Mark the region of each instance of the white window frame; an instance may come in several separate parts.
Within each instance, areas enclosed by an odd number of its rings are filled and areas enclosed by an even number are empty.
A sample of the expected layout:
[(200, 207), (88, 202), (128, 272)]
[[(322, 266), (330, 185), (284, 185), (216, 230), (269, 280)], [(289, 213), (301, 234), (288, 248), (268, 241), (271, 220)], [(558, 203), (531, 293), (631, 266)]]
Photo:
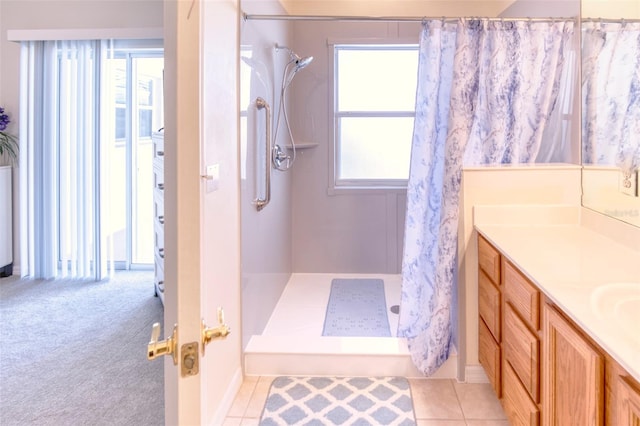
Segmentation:
[(415, 117), (415, 109), (411, 111), (396, 111), (392, 112), (370, 111), (358, 111), (338, 112), (337, 107), (337, 65), (336, 56), (339, 48), (350, 48), (345, 46), (353, 46), (354, 49), (361, 48), (374, 50), (381, 47), (397, 46), (404, 49), (415, 49), (417, 54), (419, 47), (415, 39), (391, 38), (368, 38), (364, 39), (346, 39), (339, 40), (329, 39), (327, 43), (330, 74), (329, 107), (329, 120), (332, 130), (330, 134), (329, 171), (328, 194), (333, 195), (344, 193), (355, 194), (360, 193), (364, 194), (385, 193), (405, 193), (408, 179), (338, 179), (338, 165), (340, 161), (339, 138), (339, 132), (340, 118), (345, 117)]

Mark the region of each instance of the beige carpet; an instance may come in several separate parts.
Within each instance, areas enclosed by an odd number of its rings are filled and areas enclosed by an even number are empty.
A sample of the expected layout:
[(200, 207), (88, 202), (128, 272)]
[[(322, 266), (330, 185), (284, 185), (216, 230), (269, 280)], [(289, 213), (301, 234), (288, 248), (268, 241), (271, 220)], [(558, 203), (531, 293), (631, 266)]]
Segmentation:
[(146, 349), (153, 322), (162, 322), (163, 310), (160, 300), (153, 295), (152, 272), (144, 271), (126, 272), (117, 272), (114, 280), (102, 282), (85, 282), (73, 280), (20, 280), (14, 277), (0, 279), (0, 424), (4, 426), (21, 425), (164, 425), (163, 361), (150, 362), (146, 358)]

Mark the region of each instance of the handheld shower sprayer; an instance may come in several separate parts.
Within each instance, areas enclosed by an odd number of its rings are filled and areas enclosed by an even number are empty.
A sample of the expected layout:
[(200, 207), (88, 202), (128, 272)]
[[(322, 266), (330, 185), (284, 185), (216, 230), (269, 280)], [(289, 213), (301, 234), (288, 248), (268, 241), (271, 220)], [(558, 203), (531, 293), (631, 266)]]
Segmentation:
[(310, 64), (314, 60), (313, 56), (301, 57), (293, 51), (293, 50), (286, 46), (281, 46), (276, 44), (276, 50), (284, 50), (288, 51), (291, 60), (290, 64), (294, 63), (295, 65), (294, 73), (304, 68)]
[[(290, 169), (295, 161), (296, 157), (296, 148), (295, 143), (290, 126), (287, 114), (286, 107), (284, 106), (286, 91), (297, 72), (308, 66), (313, 60), (313, 56), (301, 57), (287, 46), (281, 46), (276, 44), (275, 48), (276, 52), (280, 50), (286, 50), (289, 54), (290, 60), (285, 66), (283, 72), (279, 105), (278, 114), (275, 125), (274, 144), (272, 151), (272, 160), (276, 169), (280, 171), (285, 171)], [(284, 115), (284, 120), (286, 124), (291, 143), (292, 155), (287, 155), (285, 151), (277, 143), (277, 138), (281, 115)]]

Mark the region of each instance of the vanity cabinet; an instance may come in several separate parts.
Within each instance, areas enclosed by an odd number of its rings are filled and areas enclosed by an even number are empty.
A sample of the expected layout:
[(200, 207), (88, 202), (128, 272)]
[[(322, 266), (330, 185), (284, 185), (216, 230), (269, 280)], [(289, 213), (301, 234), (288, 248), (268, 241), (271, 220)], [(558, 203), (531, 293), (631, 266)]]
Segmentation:
[(480, 236), (478, 241), (479, 261), (479, 270), (478, 274), (479, 284), (479, 346), (479, 361), (483, 366), (496, 393), (500, 398), (502, 390), (501, 367), (501, 352), (500, 348), (502, 327), (501, 320), (501, 310), (500, 269), (501, 256), (498, 251)]
[(479, 359), (512, 425), (540, 425), (540, 388), (539, 384), (540, 348), (539, 329), (540, 293), (530, 282), (483, 237), (479, 235), (478, 244), (479, 267), (478, 271), (479, 293)]
[(604, 350), (588, 336), (533, 283), (512, 263), (480, 234), (478, 240), (479, 359), (512, 425), (640, 426), (640, 385)]

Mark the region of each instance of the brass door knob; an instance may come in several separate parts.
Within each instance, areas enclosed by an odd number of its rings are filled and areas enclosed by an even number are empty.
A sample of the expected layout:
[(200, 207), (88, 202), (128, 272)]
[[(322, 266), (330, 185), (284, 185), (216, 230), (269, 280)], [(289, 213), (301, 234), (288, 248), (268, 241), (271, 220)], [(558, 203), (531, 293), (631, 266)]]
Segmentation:
[(224, 339), (231, 331), (229, 326), (225, 323), (224, 318), (224, 313), (223, 309), (219, 307), (217, 312), (218, 320), (218, 326), (214, 327), (207, 327), (203, 318), (201, 328), (202, 346), (202, 353), (204, 356), (205, 350), (205, 346), (215, 339)]
[(164, 355), (171, 355), (173, 359), (174, 365), (178, 365), (177, 336), (177, 325), (174, 325), (173, 331), (170, 337), (169, 337), (164, 340), (158, 340), (160, 335), (160, 323), (154, 323), (152, 327), (151, 339), (148, 344), (147, 356), (150, 361)]

